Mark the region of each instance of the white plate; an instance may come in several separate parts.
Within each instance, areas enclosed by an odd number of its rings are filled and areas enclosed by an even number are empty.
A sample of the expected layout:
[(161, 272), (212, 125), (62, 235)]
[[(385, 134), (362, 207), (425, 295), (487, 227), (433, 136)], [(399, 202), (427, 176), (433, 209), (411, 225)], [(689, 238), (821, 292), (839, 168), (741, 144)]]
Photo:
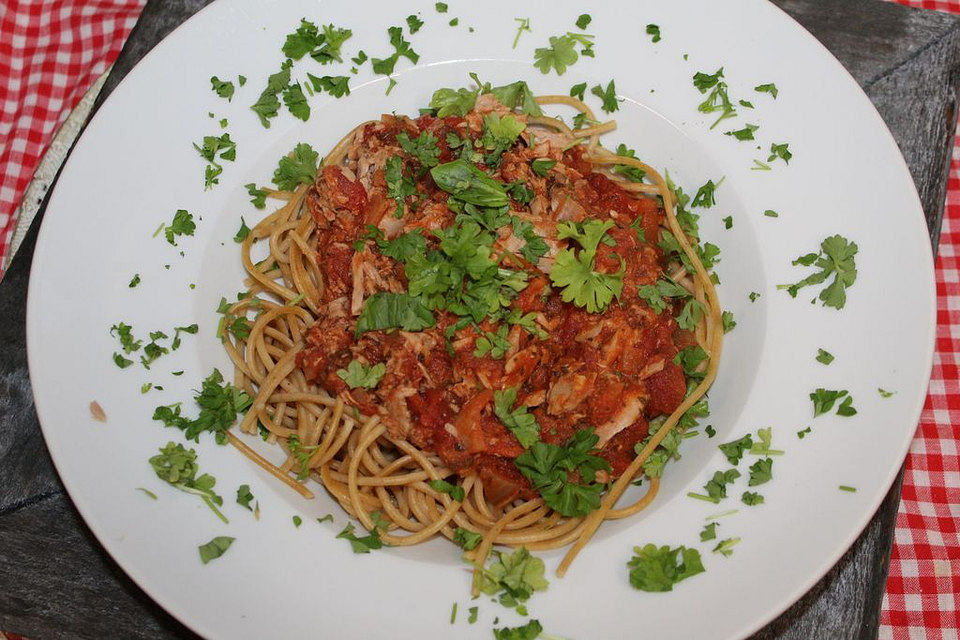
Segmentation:
[[(586, 5), (572, 0), (533, 4), (452, 2), (445, 16), (426, 3), (419, 12), (427, 25), (410, 39), (422, 58), (416, 68), (401, 60), (392, 94), (385, 97), (386, 81), (363, 64), (349, 98), (312, 97), (313, 116), (305, 124), (284, 113), (265, 131), (248, 108), (281, 60), (280, 44), (302, 16), (354, 29), (344, 51), (382, 57), (390, 51), (385, 30), (409, 14), (393, 3), (287, 1), (221, 0), (185, 23), (144, 58), (100, 109), (69, 158), (47, 210), (35, 255), (28, 306), (28, 351), (38, 412), (56, 467), (83, 517), (112, 556), (158, 603), (200, 634), (217, 638), (300, 637), (489, 637), (492, 620), (511, 625), (521, 620), (483, 597), (479, 623), (467, 625), (469, 577), (456, 549), (444, 541), (357, 556), (336, 535), (346, 518), (325, 495), (306, 503), (231, 450), (204, 439), (199, 448), (201, 469), (216, 475), (231, 525), (222, 525), (197, 499), (160, 484), (146, 461), (160, 445), (181, 435), (150, 420), (154, 406), (185, 399), (213, 367), (228, 363), (215, 336), (217, 300), (240, 289), (242, 273), (233, 237), (242, 215), (251, 223), (264, 214), (251, 208), (242, 184), (267, 182), (279, 157), (301, 139), (324, 151), (355, 123), (386, 112), (415, 113), (439, 86), (467, 86), (469, 70), (496, 84), (525, 78), (537, 93), (566, 92), (574, 83), (615, 81), (623, 101), (611, 141), (624, 141), (691, 191), (708, 178), (727, 177), (718, 192), (718, 206), (702, 213), (704, 237), (723, 248), (721, 302), (737, 316), (711, 397), (717, 437), (688, 440), (682, 461), (669, 465), (661, 497), (641, 516), (605, 525), (566, 575), (528, 603), (548, 632), (572, 638), (658, 637), (741, 638), (776, 616), (814, 584), (853, 542), (885, 495), (907, 450), (924, 398), (931, 363), (934, 321), (934, 284), (929, 241), (913, 183), (892, 137), (856, 83), (812, 37), (772, 5), (758, 0), (604, 3), (591, 9), (596, 58), (583, 58), (561, 78), (532, 68), (533, 49), (569, 29)], [(750, 508), (738, 503), (745, 477), (717, 507), (685, 497), (726, 465), (715, 444), (772, 425), (776, 446), (787, 451), (774, 464), (774, 481), (762, 487), (767, 504)], [(842, 312), (809, 304), (811, 289), (794, 300), (774, 287), (807, 273), (789, 262), (837, 232), (859, 243), (859, 277)], [(665, 594), (640, 593), (628, 585), (626, 564), (636, 543), (698, 545), (707, 571)], [(139, 365), (120, 371), (109, 358), (116, 346), (107, 329), (118, 320), (132, 324), (138, 334), (198, 321), (201, 332), (146, 372)], [(724, 65), (732, 96), (749, 99), (757, 108), (711, 131), (690, 77)], [(220, 116), (238, 146), (237, 161), (226, 165), (219, 187), (203, 192), (203, 164), (190, 143), (220, 131)], [(819, 387), (850, 389), (859, 415), (813, 417), (808, 392)], [(697, 539), (706, 515), (738, 506), (739, 513), (721, 520), (720, 537), (742, 537), (731, 558), (721, 557)], [(150, 235), (180, 207), (200, 216), (196, 235), (175, 248)], [(238, 540), (222, 559), (201, 566), (195, 547), (216, 535), (233, 535)], [(749, 170), (773, 142), (789, 142), (794, 159), (767, 172)], [(264, 514), (259, 523), (232, 501), (240, 483), (250, 483)], [(250, 78), (229, 104), (210, 91), (209, 77)], [(760, 150), (721, 133), (745, 122), (759, 123)], [(306, 59), (295, 66), (295, 77), (343, 73)], [(516, 16), (531, 17), (533, 30), (512, 50)], [(90, 420), (87, 405), (96, 398), (107, 412), (106, 425)], [(653, 45), (643, 31), (647, 23), (659, 23), (664, 40)], [(752, 91), (763, 81), (779, 85), (778, 99)], [(819, 346), (837, 356), (828, 368), (813, 360)], [(166, 391), (138, 393), (144, 381), (160, 383)], [(160, 494), (156, 503), (133, 489), (142, 485)], [(451, 602), (460, 602), (459, 622), (449, 625)], [(330, 510), (337, 525), (313, 521)], [(135, 272), (144, 280), (136, 290), (126, 286)], [(733, 214), (734, 229), (724, 230), (720, 218)], [(809, 424), (814, 430), (802, 441), (794, 434)], [(877, 386), (898, 392), (881, 400)], [(560, 554), (545, 554), (551, 572)], [(290, 521), (295, 513), (305, 518), (299, 530)]]

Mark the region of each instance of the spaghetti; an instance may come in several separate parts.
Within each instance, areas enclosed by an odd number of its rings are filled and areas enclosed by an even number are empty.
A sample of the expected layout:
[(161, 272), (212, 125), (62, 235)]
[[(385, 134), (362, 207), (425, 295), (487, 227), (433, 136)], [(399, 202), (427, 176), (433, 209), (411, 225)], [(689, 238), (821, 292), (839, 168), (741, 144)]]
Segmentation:
[[(309, 478), (319, 483), (368, 530), (385, 527), (381, 540), (394, 547), (416, 544), (439, 535), (454, 540), (462, 529), (482, 535), (482, 542), (466, 555), (480, 569), (494, 544), (523, 546), (534, 551), (571, 546), (557, 573), (561, 575), (604, 520), (630, 517), (651, 503), (659, 489), (659, 476), (652, 474), (645, 495), (629, 506), (615, 507), (629, 484), (644, 473), (644, 463), (714, 382), (724, 334), (715, 290), (694, 238), (675, 215), (675, 196), (657, 171), (634, 157), (612, 154), (600, 145), (599, 136), (616, 128), (613, 121), (601, 123), (582, 101), (564, 96), (539, 96), (536, 104), (574, 107), (589, 126), (572, 129), (557, 118), (515, 112), (485, 93), (464, 117), (385, 118), (361, 124), (348, 134), (325, 156), (314, 184), (269, 194), (286, 202), (252, 229), (241, 248), (248, 292), (227, 310), (221, 333), (235, 369), (234, 384), (255, 398), (238, 429), (245, 434), (261, 434), (284, 449), (287, 461), (276, 467), (230, 433), (230, 442), (244, 454), (305, 497), (314, 495), (304, 484)], [(522, 273), (500, 316), (530, 300), (536, 325), (513, 325), (498, 335), (495, 323), (434, 306), (439, 318), (429, 332), (371, 330), (358, 337), (357, 317), (377, 292), (404, 295), (404, 266), (377, 253), (402, 230), (432, 240), (455, 219), (450, 207), (476, 215), (477, 204), (447, 201), (428, 177), (427, 165), (453, 161), (456, 145), (461, 158), (486, 151), (502, 186), (516, 186), (511, 171), (527, 177), (529, 207), (509, 204), (515, 234), (525, 220), (543, 243), (541, 255), (521, 255), (513, 236), (493, 226), (491, 251), (499, 272)], [(659, 350), (642, 358), (630, 340), (620, 346), (617, 375), (632, 382), (619, 384), (598, 365), (574, 380), (606, 380), (618, 410), (597, 430), (603, 438), (591, 453), (610, 462), (596, 479), (612, 481), (594, 509), (583, 515), (566, 515), (548, 505), (510, 463), (525, 447), (492, 414), (493, 389), (515, 380), (524, 405), (539, 422), (539, 437), (561, 446), (579, 424), (602, 410), (584, 409), (603, 388), (592, 386), (571, 401), (558, 390), (569, 381), (553, 371), (549, 383), (533, 384), (536, 369), (525, 378), (514, 375), (523, 344), (536, 349), (547, 368), (563, 368), (543, 353), (569, 348), (545, 346), (545, 333), (565, 331), (565, 341), (606, 355), (620, 338), (598, 323), (600, 317), (561, 301), (548, 276), (564, 244), (555, 231), (543, 232), (562, 219), (584, 222), (609, 217), (610, 241), (596, 249), (593, 277), (615, 282), (617, 260), (622, 288), (605, 310), (624, 337), (658, 329)], [(682, 286), (700, 311), (690, 331), (677, 330), (678, 303), (667, 300), (663, 315), (637, 300), (636, 288), (660, 277)], [(402, 386), (403, 369), (394, 351), (419, 348), (411, 366), (423, 384), (444, 376), (433, 359), (475, 351), (464, 375), (424, 392)], [(339, 383), (329, 373), (353, 360), (368, 368), (380, 362), (388, 372), (379, 384), (401, 392)], [(671, 355), (680, 350), (677, 340), (707, 356), (677, 392)], [(342, 221), (352, 215), (369, 223), (343, 257)], [(482, 135), (510, 118), (520, 130), (511, 145), (505, 146)], [(414, 183), (404, 196), (378, 197), (397, 192), (397, 173), (389, 177), (391, 152), (401, 157), (399, 179)], [(226, 331), (230, 320), (255, 314), (247, 333)], [(329, 346), (339, 330), (331, 318), (348, 327), (349, 345)], [(655, 433), (647, 425), (654, 406), (668, 406)], [(655, 245), (668, 231), (678, 248), (667, 256)], [(642, 359), (629, 376), (619, 363), (629, 356)], [(491, 365), (498, 336), (509, 344)], [(617, 216), (619, 210), (638, 214), (630, 226)], [(427, 437), (421, 429), (429, 417), (437, 426)], [(491, 344), (491, 350), (479, 357), (481, 339)], [(634, 316), (624, 315), (629, 293)], [(421, 149), (414, 144), (432, 141), (436, 148)], [(451, 479), (463, 495), (448, 490)], [(255, 262), (254, 249), (268, 254)], [(563, 399), (579, 408), (564, 410)]]

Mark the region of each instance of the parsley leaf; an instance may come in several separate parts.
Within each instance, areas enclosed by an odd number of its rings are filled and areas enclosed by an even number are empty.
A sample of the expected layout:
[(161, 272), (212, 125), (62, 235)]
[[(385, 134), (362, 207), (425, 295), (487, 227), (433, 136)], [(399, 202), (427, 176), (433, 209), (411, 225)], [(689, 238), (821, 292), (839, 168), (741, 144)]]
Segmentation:
[(550, 278), (555, 286), (562, 288), (561, 295), (562, 300), (586, 308), (589, 313), (602, 313), (615, 297), (619, 298), (623, 285), (624, 265), (616, 275), (593, 271), (593, 264), (598, 244), (606, 235), (607, 230), (613, 226), (614, 222), (591, 219), (583, 222), (580, 228), (569, 222), (561, 222), (557, 227), (557, 239), (573, 238), (583, 247), (578, 256), (573, 249), (564, 249), (558, 253), (549, 273)]
[(517, 387), (511, 387), (501, 391), (497, 389), (494, 393), (495, 414), (517, 439), (524, 448), (528, 448), (539, 440), (540, 427), (535, 418), (528, 410), (527, 405), (521, 405), (514, 409), (518, 391)]
[(336, 98), (350, 95), (349, 80), (349, 76), (326, 76), (318, 77), (311, 74), (307, 73), (308, 78), (315, 92), (326, 91)]
[(836, 413), (841, 416), (847, 417), (857, 414), (856, 410), (852, 405), (852, 398), (847, 390), (832, 390), (819, 388), (812, 392), (809, 396), (813, 403), (814, 407), (814, 417), (827, 413), (832, 409), (837, 400), (841, 400)]
[(778, 95), (778, 89), (774, 83), (769, 83), (756, 86), (754, 89), (757, 92), (763, 92), (770, 93), (773, 98), (776, 99)]
[(772, 143), (770, 149), (770, 154), (766, 162), (773, 162), (778, 158), (783, 159), (785, 163), (789, 164), (790, 159), (792, 158), (792, 153), (788, 150), (789, 144), (785, 143), (780, 144)]
[(266, 128), (270, 128), (270, 120), (278, 115), (279, 103), (278, 94), (290, 84), (290, 69), (292, 65), (292, 60), (288, 59), (281, 66), (280, 71), (269, 76), (266, 87), (261, 93), (257, 101), (251, 108), (259, 117), (262, 125)]
[(482, 593), (492, 596), (497, 596), (501, 605), (508, 607), (516, 607), (525, 602), (537, 591), (546, 590), (549, 584), (545, 576), (545, 566), (542, 560), (534, 556), (523, 546), (508, 554), (492, 551), (490, 563), (480, 571), (478, 587)]
[(214, 185), (219, 183), (219, 176), (223, 170), (222, 166), (217, 160), (223, 160), (234, 161), (236, 156), (236, 143), (230, 139), (229, 133), (225, 133), (220, 136), (203, 136), (202, 147), (193, 142), (193, 146), (201, 156), (208, 164), (205, 169), (205, 189), (209, 189)]
[(439, 88), (433, 94), (429, 106), (433, 109), (437, 109), (437, 117), (442, 118), (453, 115), (463, 117), (473, 109), (478, 93), (475, 89), (472, 91), (468, 89), (462, 88), (456, 90), (448, 88)]
[(818, 348), (818, 352), (815, 359), (822, 364), (827, 365), (831, 364), (835, 358), (832, 354), (821, 348)]
[(164, 235), (168, 243), (175, 246), (177, 245), (175, 238), (178, 236), (193, 236), (196, 226), (192, 214), (185, 210), (181, 209), (177, 210), (172, 221), (164, 230)]
[(701, 542), (705, 542), (716, 538), (716, 528), (720, 524), (716, 522), (712, 522), (704, 526), (699, 535)]
[(686, 494), (690, 497), (710, 502), (717, 504), (723, 499), (727, 497), (726, 485), (734, 482), (742, 474), (736, 469), (730, 469), (725, 472), (719, 471), (715, 472), (714, 476), (703, 486), (706, 491), (706, 495), (693, 492)]
[(746, 451), (750, 449), (753, 445), (752, 435), (748, 434), (740, 438), (731, 442), (718, 445), (718, 448), (724, 453), (731, 465), (737, 465)]
[(675, 584), (704, 571), (699, 551), (682, 545), (672, 549), (666, 545), (658, 547), (653, 544), (633, 547), (635, 554), (627, 564), (630, 569), (629, 576), (631, 585), (640, 590), (650, 592), (663, 592), (672, 591)]
[(502, 359), (510, 348), (510, 343), (507, 339), (508, 329), (506, 326), (502, 326), (495, 332), (484, 331), (481, 336), (476, 341), (473, 355), (476, 357), (482, 357), (489, 354), (489, 356), (495, 359)]
[(410, 155), (417, 159), (421, 166), (425, 168), (430, 168), (438, 165), (438, 157), (440, 152), (437, 146), (438, 139), (430, 132), (425, 131), (412, 141), (407, 133), (400, 133), (397, 137), (398, 142), (403, 150)]
[(445, 13), (448, 11), (448, 7), (447, 3), (441, 2), (436, 2), (435, 5), (435, 10), (439, 13)]
[(450, 495), (452, 499), (458, 502), (462, 502), (465, 498), (465, 492), (462, 486), (452, 484), (442, 479), (428, 481), (428, 484), (431, 488), (439, 492)]
[(711, 129), (725, 119), (736, 116), (737, 112), (729, 97), (727, 84), (723, 78), (723, 66), (713, 74), (707, 74), (703, 72), (697, 72), (693, 78), (693, 84), (702, 95), (710, 92), (706, 99), (698, 106), (698, 110), (703, 113), (722, 112), (717, 120), (711, 125)]
[(493, 628), (494, 640), (536, 640), (544, 630), (538, 620), (533, 619), (521, 626), (515, 627)]
[(645, 32), (652, 37), (651, 40), (654, 44), (662, 40), (661, 35), (660, 27), (655, 24), (647, 24), (646, 27)]
[(339, 369), (336, 374), (345, 381), (350, 388), (375, 388), (384, 375), (386, 370), (386, 363), (380, 363), (373, 365), (366, 365), (355, 359), (348, 364), (347, 369)]
[(722, 177), (718, 184), (710, 180), (699, 188), (691, 203), (691, 207), (696, 207), (709, 208), (716, 204), (715, 195), (715, 190), (723, 181)]
[(406, 199), (417, 194), (416, 182), (410, 174), (405, 175), (403, 159), (398, 154), (387, 159), (384, 168), (384, 176), (387, 186), (387, 196), (396, 202), (393, 217), (402, 218), (405, 211), (404, 207)]
[(297, 143), (291, 155), (283, 156), (279, 161), (278, 166), (273, 175), (273, 181), (279, 189), (286, 191), (292, 191), (300, 184), (313, 185), (318, 169), (318, 153), (314, 151), (308, 143)]
[(745, 126), (738, 130), (733, 130), (725, 132), (725, 134), (733, 137), (740, 141), (747, 141), (755, 139), (754, 132), (759, 129), (759, 125), (745, 124)]
[(458, 526), (454, 533), (453, 542), (465, 550), (468, 551), (472, 550), (478, 546), (483, 539), (483, 535)]
[(571, 97), (575, 97), (582, 101), (584, 100), (587, 83), (583, 82), (575, 85), (571, 87), (569, 94)]
[(297, 118), (306, 121), (309, 119), (310, 111), (310, 107), (299, 83), (293, 83), (286, 88), (283, 93), (283, 101), (292, 115)]
[(213, 91), (216, 92), (219, 97), (228, 99), (228, 101), (231, 101), (234, 94), (235, 88), (234, 84), (229, 81), (221, 81), (216, 76), (212, 76), (210, 79)]
[(227, 518), (221, 513), (217, 507), (223, 504), (222, 498), (212, 490), (216, 483), (216, 479), (208, 474), (197, 475), (199, 468), (196, 461), (196, 452), (192, 449), (185, 449), (182, 445), (171, 441), (159, 449), (159, 453), (149, 459), (149, 463), (159, 478), (178, 489), (185, 492), (200, 496), (203, 501), (223, 522), (228, 523)]
[(241, 216), (241, 225), (238, 231), (233, 238), (236, 243), (242, 243), (246, 239), (250, 232), (250, 228), (246, 226), (245, 220)]
[(619, 108), (619, 104), (616, 96), (616, 92), (614, 80), (610, 80), (605, 90), (599, 83), (591, 89), (591, 93), (602, 99), (602, 110), (607, 113), (616, 112)]
[(833, 235), (820, 242), (820, 254), (812, 253), (801, 256), (792, 262), (793, 265), (814, 266), (819, 270), (794, 284), (782, 284), (777, 286), (778, 289), (784, 289), (794, 298), (802, 287), (824, 283), (833, 274), (833, 281), (821, 291), (818, 297), (824, 306), (842, 309), (846, 302), (846, 289), (854, 284), (857, 276), (855, 257), (858, 251), (857, 244), (839, 235)]
[(253, 508), (249, 504), (254, 500), (254, 496), (251, 491), (249, 485), (243, 484), (238, 487), (236, 495), (236, 502), (247, 509), (253, 512)]
[(581, 14), (577, 19), (575, 23), (579, 30), (585, 30), (593, 19), (589, 14)]
[(758, 493), (754, 492), (744, 491), (741, 497), (741, 501), (745, 504), (749, 506), (755, 506), (761, 504), (765, 502), (764, 496)]
[(183, 431), (187, 440), (199, 441), (199, 434), (203, 432), (213, 433), (217, 444), (225, 444), (227, 440), (226, 432), (235, 421), (238, 415), (246, 411), (252, 401), (247, 393), (225, 382), (218, 369), (214, 369), (210, 376), (203, 380), (200, 393), (195, 396), (195, 400), (200, 409), (198, 417), (192, 420), (181, 415), (181, 404), (156, 407), (153, 416), (153, 420), (161, 421), (166, 427), (175, 427)]
[[(565, 446), (535, 442), (523, 453), (514, 459), (514, 463), (524, 476), (530, 480), (533, 488), (539, 492), (548, 506), (567, 517), (582, 517), (599, 507), (603, 485), (595, 482), (596, 472), (601, 469), (609, 471), (610, 467), (606, 460), (595, 455), (595, 446), (599, 439), (591, 430), (577, 430)], [(584, 483), (575, 483), (569, 480), (568, 473), (577, 470)]]
[(265, 209), (267, 192), (263, 189), (257, 187), (255, 183), (250, 183), (245, 185), (246, 190), (251, 197), (251, 204), (253, 204), (256, 209)]
[(766, 457), (758, 460), (750, 466), (750, 475), (748, 485), (752, 487), (766, 483), (772, 478), (772, 470), (773, 458)]
[(653, 285), (640, 285), (637, 289), (639, 298), (647, 303), (654, 312), (658, 315), (667, 308), (669, 298), (685, 299), (692, 296), (689, 291), (669, 278), (661, 278)]
[(714, 547), (713, 552), (722, 554), (723, 556), (728, 557), (733, 554), (733, 547), (741, 541), (741, 538), (733, 538), (722, 540)]
[(535, 60), (534, 65), (544, 74), (548, 74), (552, 68), (561, 76), (566, 70), (568, 66), (573, 65), (579, 59), (575, 47), (578, 43), (584, 46), (588, 51), (592, 43), (592, 37), (584, 34), (577, 34), (568, 32), (566, 35), (549, 37), (549, 47), (537, 48), (534, 53)]
[(416, 33), (424, 24), (424, 21), (420, 19), (417, 15), (412, 14), (406, 17), (406, 22), (408, 26), (409, 33), (412, 35)]
[(735, 328), (737, 323), (734, 318), (734, 314), (729, 311), (723, 311), (721, 316), (724, 333), (727, 333)]
[(203, 564), (207, 564), (211, 560), (218, 558), (224, 554), (234, 541), (235, 537), (223, 536), (217, 536), (207, 543), (198, 547), (200, 558)]
[[(361, 537), (355, 536), (355, 526), (349, 522), (346, 526), (336, 537), (348, 540), (354, 553), (361, 554), (369, 553), (371, 550), (382, 549), (383, 543), (380, 537), (380, 528), (375, 526), (372, 532), (368, 535)], [(373, 512), (378, 516), (378, 512)]]

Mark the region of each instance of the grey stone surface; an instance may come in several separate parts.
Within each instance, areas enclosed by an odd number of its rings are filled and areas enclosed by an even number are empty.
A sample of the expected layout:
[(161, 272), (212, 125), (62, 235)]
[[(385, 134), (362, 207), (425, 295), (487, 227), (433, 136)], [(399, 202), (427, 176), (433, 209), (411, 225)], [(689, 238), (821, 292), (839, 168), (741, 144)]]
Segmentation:
[[(0, 629), (24, 634), (35, 640), (46, 638), (190, 638), (194, 636), (148, 599), (114, 564), (79, 519), (54, 472), (39, 433), (26, 371), (24, 312), (29, 266), (44, 205), (0, 286)], [(854, 76), (877, 107), (903, 151), (920, 194), (934, 248), (938, 238), (955, 123), (960, 59), (960, 31), (957, 20), (948, 15), (916, 10), (873, 0), (777, 0), (777, 4), (798, 20), (830, 49)], [(876, 638), (900, 486), (898, 481), (862, 535), (830, 573), (797, 603), (755, 636), (759, 639)], [(103, 100), (138, 60), (169, 32), (206, 3), (202, 0), (150, 0), (111, 74), (98, 102)]]

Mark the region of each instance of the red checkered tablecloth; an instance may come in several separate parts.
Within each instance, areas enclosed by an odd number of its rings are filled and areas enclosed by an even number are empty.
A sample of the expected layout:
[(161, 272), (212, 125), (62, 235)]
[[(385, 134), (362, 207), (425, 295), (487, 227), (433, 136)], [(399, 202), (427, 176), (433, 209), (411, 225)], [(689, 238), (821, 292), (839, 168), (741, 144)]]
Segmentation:
[[(936, 267), (938, 318), (936, 353), (928, 398), (908, 456), (885, 600), (883, 604), (880, 638), (898, 640), (958, 638), (960, 599), (960, 457), (956, 446), (960, 436), (960, 193), (960, 146), (956, 147), (951, 167), (948, 198)], [(0, 0), (0, 211), (0, 264), (8, 251), (15, 223), (14, 214), (24, 191), (54, 133), (93, 82), (113, 63), (146, 0)], [(896, 0), (901, 3), (931, 9), (960, 13), (960, 0)]]

